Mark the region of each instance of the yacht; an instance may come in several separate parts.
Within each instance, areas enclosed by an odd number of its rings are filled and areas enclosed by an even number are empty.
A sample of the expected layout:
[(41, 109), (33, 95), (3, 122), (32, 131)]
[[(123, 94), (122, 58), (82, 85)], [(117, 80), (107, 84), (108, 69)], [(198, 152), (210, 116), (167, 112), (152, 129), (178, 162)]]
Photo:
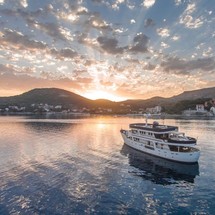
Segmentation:
[(200, 156), (200, 149), (196, 145), (198, 141), (194, 138), (186, 136), (184, 133), (178, 131), (178, 127), (174, 126), (165, 125), (161, 125), (157, 122), (153, 122), (152, 124), (145, 122), (147, 123), (138, 123), (130, 124), (129, 127), (131, 129), (127, 130), (121, 129), (120, 131), (123, 138), (125, 144), (137, 150), (156, 156), (166, 159), (179, 162), (190, 163), (197, 163)]

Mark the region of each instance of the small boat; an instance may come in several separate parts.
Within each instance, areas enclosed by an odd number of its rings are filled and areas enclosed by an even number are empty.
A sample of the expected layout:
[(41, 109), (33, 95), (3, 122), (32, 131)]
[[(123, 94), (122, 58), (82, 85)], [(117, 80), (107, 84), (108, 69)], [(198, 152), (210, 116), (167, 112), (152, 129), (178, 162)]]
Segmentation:
[(194, 138), (186, 136), (184, 133), (178, 131), (178, 126), (161, 125), (157, 122), (153, 122), (152, 124), (145, 122), (147, 123), (138, 123), (130, 124), (129, 127), (131, 129), (127, 130), (121, 129), (120, 131), (123, 138), (125, 144), (137, 150), (159, 157), (169, 160), (180, 162), (189, 163), (193, 163), (198, 162), (200, 155), (200, 149), (196, 145), (198, 141)]

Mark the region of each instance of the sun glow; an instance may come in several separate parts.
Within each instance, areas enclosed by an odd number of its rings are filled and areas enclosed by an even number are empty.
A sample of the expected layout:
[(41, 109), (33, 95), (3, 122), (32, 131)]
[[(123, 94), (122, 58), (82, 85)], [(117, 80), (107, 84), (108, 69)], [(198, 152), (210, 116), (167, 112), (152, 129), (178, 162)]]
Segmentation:
[(83, 96), (93, 100), (100, 99), (107, 99), (113, 101), (120, 101), (125, 100), (125, 99), (119, 96), (116, 96), (107, 92), (103, 91), (101, 91), (97, 90), (99, 91), (94, 90), (96, 91), (91, 91), (87, 93), (86, 92)]

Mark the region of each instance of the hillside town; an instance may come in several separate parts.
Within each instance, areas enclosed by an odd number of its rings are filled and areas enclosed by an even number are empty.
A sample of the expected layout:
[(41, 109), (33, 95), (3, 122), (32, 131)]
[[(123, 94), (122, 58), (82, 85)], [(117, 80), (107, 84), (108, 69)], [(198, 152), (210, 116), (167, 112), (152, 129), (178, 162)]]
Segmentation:
[[(107, 107), (99, 107), (101, 106), (91, 108), (87, 107), (76, 107), (74, 106), (69, 108), (60, 104), (58, 105), (54, 105), (39, 103), (41, 104), (31, 104), (30, 106), (24, 107), (26, 106), (10, 105), (3, 108), (0, 108), (0, 113), (3, 114), (40, 114), (53, 113), (57, 113), (84, 114), (119, 114), (140, 115), (147, 114), (156, 115), (158, 116), (162, 114), (166, 114), (164, 109), (161, 105), (157, 105), (153, 107), (143, 108), (132, 108), (131, 105), (126, 105), (122, 103), (118, 109), (118, 111), (115, 109)], [(215, 116), (215, 99), (213, 99), (203, 104), (197, 104), (195, 108), (194, 109), (188, 108), (190, 109), (186, 109), (180, 114), (183, 116)]]

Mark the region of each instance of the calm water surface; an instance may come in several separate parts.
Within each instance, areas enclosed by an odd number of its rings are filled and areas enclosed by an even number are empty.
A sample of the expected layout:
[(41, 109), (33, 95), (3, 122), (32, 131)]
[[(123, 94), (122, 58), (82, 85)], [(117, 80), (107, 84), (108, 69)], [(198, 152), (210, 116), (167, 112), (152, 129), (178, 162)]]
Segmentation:
[(149, 156), (124, 146), (119, 130), (123, 128), (128, 128), (129, 123), (145, 121), (141, 118), (111, 117), (97, 117), (77, 119), (36, 119), (24, 117), (0, 117), (0, 214), (124, 214), (215, 214), (215, 120), (164, 120), (165, 124), (178, 125), (181, 131), (185, 131), (189, 136), (198, 137), (198, 144), (201, 148), (201, 156), (198, 164), (190, 165), (180, 164)]

